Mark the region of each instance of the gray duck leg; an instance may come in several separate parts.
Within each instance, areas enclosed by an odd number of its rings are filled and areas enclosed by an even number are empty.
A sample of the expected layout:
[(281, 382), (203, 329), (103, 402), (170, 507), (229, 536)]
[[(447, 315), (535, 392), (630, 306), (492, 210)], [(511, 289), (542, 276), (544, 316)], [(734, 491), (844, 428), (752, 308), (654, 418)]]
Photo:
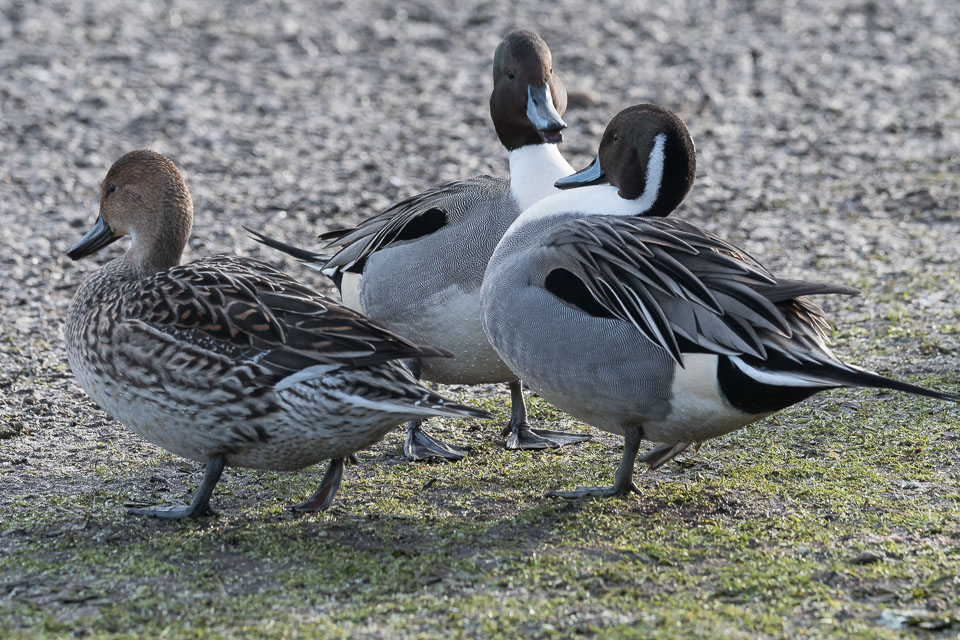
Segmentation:
[(208, 459), (203, 479), (197, 489), (190, 504), (185, 506), (181, 505), (161, 507), (137, 508), (128, 509), (128, 513), (136, 515), (143, 515), (161, 518), (175, 519), (179, 518), (196, 517), (215, 514), (208, 504), (214, 488), (221, 476), (225, 465), (225, 460), (222, 456), (218, 456)]
[(318, 488), (309, 499), (290, 507), (291, 510), (299, 512), (315, 512), (327, 510), (332, 503), (341, 484), (345, 461), (344, 457), (331, 460)]
[(640, 491), (633, 481), (633, 471), (636, 458), (642, 438), (642, 430), (634, 429), (627, 432), (624, 444), (623, 454), (616, 473), (614, 486), (610, 487), (590, 487), (580, 488), (573, 491), (549, 491), (546, 496), (574, 499), (588, 497), (602, 497), (621, 496), (631, 492), (639, 495)]
[[(422, 428), (423, 420), (412, 420), (408, 422), (404, 448), (404, 456), (411, 461), (422, 461), (436, 459), (440, 459), (453, 462), (461, 460), (466, 454), (468, 449), (447, 444), (425, 433)], [(405, 363), (415, 377), (419, 380), (421, 373), (420, 363), (416, 360), (406, 360)]]
[(533, 429), (527, 426), (525, 401), (522, 390), (522, 384), (519, 380), (510, 383), (512, 409), (511, 420), (500, 434), (507, 437), (506, 448), (510, 450), (555, 448), (586, 441), (592, 440), (592, 436), (546, 429)]

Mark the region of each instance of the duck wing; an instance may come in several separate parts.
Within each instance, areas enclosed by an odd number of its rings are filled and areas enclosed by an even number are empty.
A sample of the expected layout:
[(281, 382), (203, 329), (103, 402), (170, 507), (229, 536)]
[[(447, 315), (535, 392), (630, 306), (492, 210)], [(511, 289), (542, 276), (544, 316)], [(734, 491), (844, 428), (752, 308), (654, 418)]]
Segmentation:
[(473, 202), (494, 197), (499, 192), (510, 187), (505, 179), (483, 175), (448, 183), (403, 200), (352, 228), (329, 231), (317, 236), (326, 242), (325, 249), (336, 251), (322, 269), (328, 276), (336, 272), (361, 270), (366, 259), (379, 250), (397, 243), (414, 241), (433, 234), (448, 226), (456, 224)]
[(253, 259), (225, 256), (214, 256), (170, 269), (138, 282), (134, 295), (128, 296), (123, 311), (127, 322), (140, 324), (173, 337), (184, 344), (236, 360), (248, 360), (277, 374), (283, 376), (317, 365), (360, 367), (402, 358), (449, 357), (446, 351), (417, 345), (376, 325), (365, 317), (329, 300), (267, 264)]
[(780, 336), (777, 346), (796, 338), (803, 342), (820, 343), (827, 325), (822, 309), (802, 296), (817, 293), (857, 293), (847, 287), (794, 280), (779, 280), (743, 250), (694, 225), (676, 219), (592, 216), (562, 223), (545, 235), (540, 244), (544, 288), (591, 313), (627, 321), (654, 343), (666, 350), (678, 364), (683, 365), (682, 351), (694, 350), (726, 355), (747, 355), (764, 359), (771, 344), (770, 335)]

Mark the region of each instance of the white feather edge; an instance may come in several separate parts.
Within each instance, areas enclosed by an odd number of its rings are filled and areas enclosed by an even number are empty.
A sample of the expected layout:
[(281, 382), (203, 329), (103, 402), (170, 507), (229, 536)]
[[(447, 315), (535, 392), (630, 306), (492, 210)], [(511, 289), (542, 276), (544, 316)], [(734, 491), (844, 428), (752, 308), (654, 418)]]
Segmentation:
[[(334, 388), (325, 391), (341, 397), (343, 401), (359, 408), (365, 408), (385, 413), (393, 413), (405, 416), (433, 416), (456, 417), (471, 417), (467, 413), (459, 409), (447, 408), (441, 404), (423, 403), (412, 403), (408, 401), (372, 401), (360, 395), (347, 394)], [(281, 392), (299, 384), (322, 378), (339, 369), (341, 365), (314, 365), (283, 378), (274, 387), (274, 392)]]
[(738, 357), (732, 356), (729, 361), (743, 373), (758, 383), (774, 386), (797, 387), (821, 387), (835, 385), (836, 383), (812, 375), (806, 376), (801, 374), (760, 370), (746, 363)]

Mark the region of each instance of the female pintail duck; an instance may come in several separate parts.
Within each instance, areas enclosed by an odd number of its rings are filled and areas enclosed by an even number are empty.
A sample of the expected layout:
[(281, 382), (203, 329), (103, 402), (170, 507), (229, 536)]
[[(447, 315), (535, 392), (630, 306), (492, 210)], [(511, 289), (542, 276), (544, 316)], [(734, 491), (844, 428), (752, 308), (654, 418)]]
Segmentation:
[[(553, 182), (574, 172), (557, 149), (566, 125), (562, 118), (566, 105), (566, 91), (552, 67), (551, 51), (536, 33), (520, 31), (507, 35), (496, 49), (493, 65), (494, 84), (489, 109), (499, 139), (509, 154), (510, 180), (485, 175), (449, 183), (400, 202), (357, 227), (320, 234), (338, 252), (329, 259), (256, 234), (260, 240), (316, 266), (332, 278), (342, 293), (344, 303), (404, 337), (450, 350), (456, 358), (417, 362), (421, 378), (450, 385), (510, 382), (512, 417), (504, 432), (508, 448), (540, 449), (589, 440), (589, 436), (528, 428), (521, 384), (488, 343), (480, 322), (480, 289), (486, 264), (503, 233), (523, 210), (547, 195), (558, 193)], [(404, 453), (413, 460), (437, 457), (452, 460), (461, 459), (465, 450), (442, 443), (422, 432), (419, 419), (409, 424)]]
[(642, 216), (666, 216), (682, 201), (695, 179), (695, 148), (683, 122), (672, 112), (654, 105), (639, 105), (617, 114), (604, 133), (597, 158), (586, 170), (557, 182), (562, 188), (581, 187), (544, 199), (525, 211), (504, 235), (488, 265), (482, 289), (483, 323), (491, 344), (518, 376), (550, 402), (586, 423), (626, 438), (614, 486), (553, 493), (565, 497), (621, 495), (636, 490), (632, 475), (641, 438), (664, 444), (641, 459), (655, 468), (691, 444), (730, 432), (821, 391), (839, 387), (869, 387), (893, 389), (954, 401), (958, 396), (925, 389), (842, 363), (825, 344), (827, 323), (822, 310), (805, 296), (813, 294), (857, 292), (842, 286), (776, 278), (742, 250), (699, 227), (677, 220)]
[(82, 387), (104, 410), (145, 438), (185, 458), (206, 462), (206, 475), (189, 506), (134, 509), (134, 513), (171, 518), (207, 514), (210, 496), (225, 466), (292, 471), (330, 458), (330, 466), (313, 498), (294, 507), (300, 510), (322, 510), (330, 505), (341, 481), (344, 458), (372, 444), (400, 422), (422, 416), (481, 417), (484, 412), (451, 403), (420, 385), (397, 359), (446, 356), (442, 350), (419, 346), (380, 328), (357, 313), (337, 305), (261, 261), (220, 255), (177, 266), (193, 225), (193, 201), (178, 170), (168, 158), (149, 150), (127, 153), (112, 166), (102, 184), (100, 214), (95, 225), (67, 254), (74, 260), (92, 254), (126, 234), (132, 237), (131, 249), (94, 273), (81, 285), (70, 306), (65, 335), (69, 362)]

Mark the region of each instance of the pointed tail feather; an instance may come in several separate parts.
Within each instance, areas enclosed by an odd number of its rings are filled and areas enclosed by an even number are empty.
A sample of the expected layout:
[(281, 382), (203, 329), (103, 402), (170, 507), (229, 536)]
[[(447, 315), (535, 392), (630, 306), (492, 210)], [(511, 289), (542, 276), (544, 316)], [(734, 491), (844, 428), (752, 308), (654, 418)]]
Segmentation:
[(837, 368), (837, 380), (845, 386), (851, 386), (890, 389), (952, 402), (960, 402), (960, 394), (939, 391), (930, 389), (895, 379), (886, 377), (871, 371), (852, 365), (845, 365), (849, 368), (848, 372)]
[(310, 266), (319, 270), (329, 259), (329, 257), (291, 245), (251, 229), (243, 225), (243, 227), (253, 239), (260, 243), (287, 254), (305, 263)]
[(801, 296), (834, 294), (847, 295), (861, 295), (859, 290), (842, 285), (821, 282), (786, 279), (780, 278), (775, 285), (765, 285), (756, 287), (756, 291), (774, 303), (786, 301)]
[(799, 360), (788, 360), (783, 353), (770, 349), (766, 361), (746, 356), (732, 356), (730, 361), (741, 373), (762, 384), (786, 387), (803, 387), (824, 389), (839, 387), (859, 387), (889, 389), (954, 402), (960, 402), (960, 394), (934, 390), (884, 376), (865, 369), (838, 361), (825, 361), (808, 358)]

